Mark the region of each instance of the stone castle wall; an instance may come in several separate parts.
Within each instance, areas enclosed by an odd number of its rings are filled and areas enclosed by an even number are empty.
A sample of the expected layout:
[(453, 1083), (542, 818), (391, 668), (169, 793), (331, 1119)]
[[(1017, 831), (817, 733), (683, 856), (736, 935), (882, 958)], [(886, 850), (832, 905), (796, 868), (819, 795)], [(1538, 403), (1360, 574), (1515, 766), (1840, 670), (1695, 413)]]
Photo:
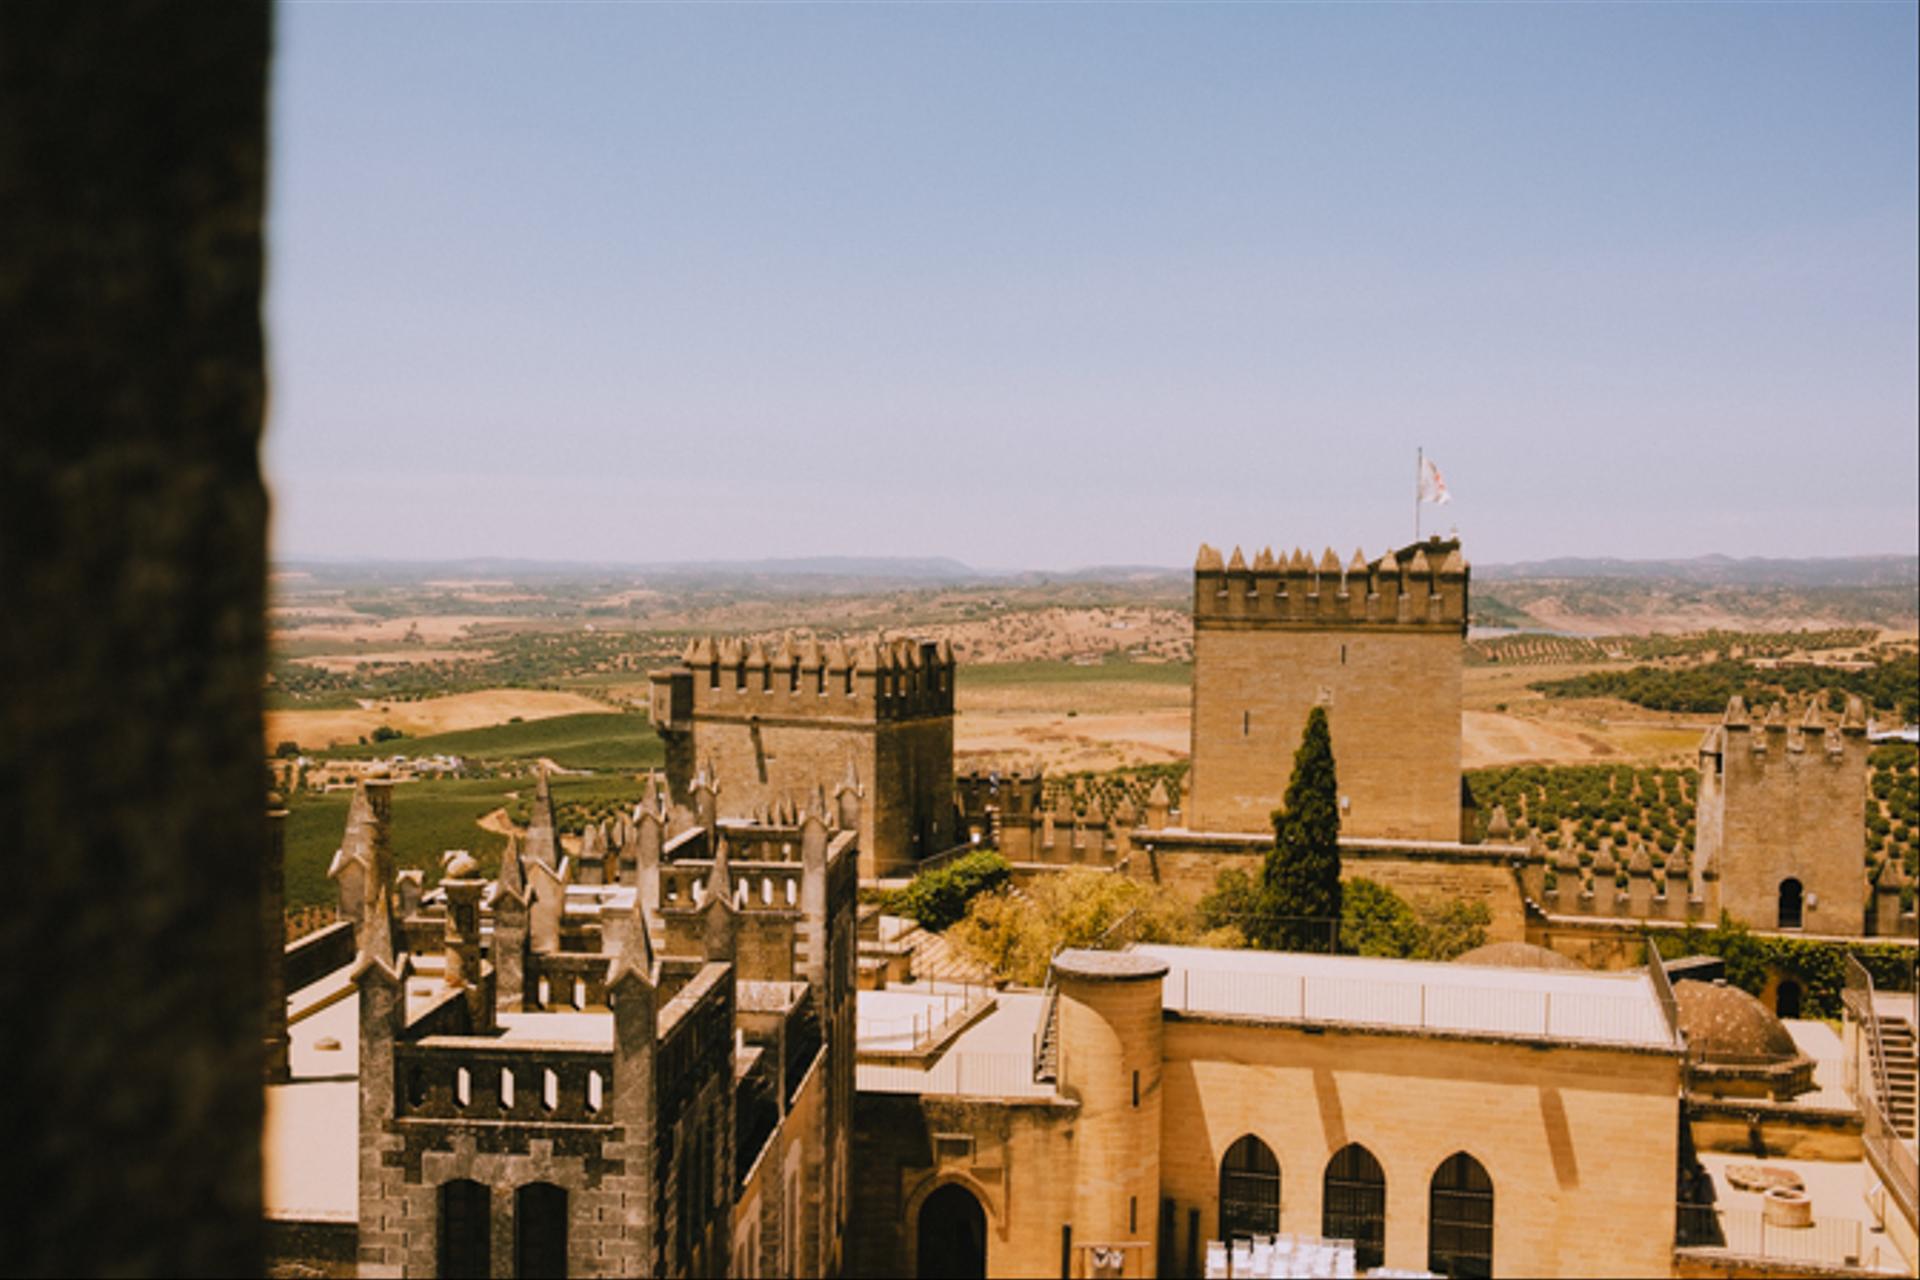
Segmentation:
[(1205, 547), (1195, 573), (1191, 805), (1187, 824), (1197, 830), (1256, 831), (1269, 829), (1271, 813), (1281, 802), (1308, 713), (1315, 704), (1327, 707), (1348, 835), (1401, 839), (1457, 840), (1461, 825), (1460, 755), (1461, 649), (1467, 610), (1467, 569), (1456, 544), (1434, 541), (1367, 563), (1358, 558), (1344, 571), (1330, 553), (1314, 568), (1298, 554), (1286, 565), (1263, 553), (1248, 567), (1237, 550), (1230, 564)]

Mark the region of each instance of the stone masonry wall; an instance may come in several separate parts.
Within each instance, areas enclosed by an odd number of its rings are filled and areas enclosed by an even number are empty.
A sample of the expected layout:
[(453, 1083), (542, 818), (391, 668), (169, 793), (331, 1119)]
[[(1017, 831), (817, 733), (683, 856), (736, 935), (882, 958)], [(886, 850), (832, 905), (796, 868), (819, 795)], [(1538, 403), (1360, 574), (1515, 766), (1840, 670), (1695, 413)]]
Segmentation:
[(1197, 830), (1258, 831), (1270, 828), (1271, 812), (1281, 804), (1309, 710), (1318, 703), (1327, 709), (1341, 794), (1347, 803), (1342, 831), (1358, 837), (1457, 840), (1460, 828), (1461, 637), (1457, 630), (1378, 628), (1370, 630), (1226, 629), (1196, 624), (1193, 688), (1192, 767), (1188, 825)]
[[(1756, 725), (1749, 729), (1726, 728), (1723, 751), (1724, 771), (1715, 790), (1720, 846), (1715, 863), (1720, 873), (1720, 903), (1727, 912), (1757, 928), (1777, 927), (1779, 886), (1787, 877), (1798, 878), (1809, 898), (1802, 927), (1809, 933), (1852, 935), (1863, 932), (1866, 889), (1864, 837), (1867, 744), (1863, 734), (1831, 730), (1823, 734)], [(1703, 776), (1702, 801), (1709, 800), (1709, 786)]]
[(1381, 1163), (1386, 1177), (1386, 1266), (1423, 1269), (1427, 1262), (1428, 1191), (1433, 1172), (1453, 1152), (1465, 1150), (1485, 1166), (1495, 1187), (1494, 1275), (1666, 1275), (1671, 1265), (1679, 1114), (1677, 1058), (1570, 1048), (1549, 1049), (1341, 1031), (1169, 1021), (1162, 1161), (1163, 1195), (1175, 1201), (1179, 1238), (1170, 1256), (1186, 1258), (1188, 1211), (1197, 1208), (1202, 1233), (1217, 1237), (1219, 1165), (1228, 1147), (1243, 1134), (1256, 1134), (1273, 1150), (1282, 1169), (1280, 1231), (1321, 1234), (1323, 1175), (1330, 1157), (1349, 1141), (1363, 1143)]

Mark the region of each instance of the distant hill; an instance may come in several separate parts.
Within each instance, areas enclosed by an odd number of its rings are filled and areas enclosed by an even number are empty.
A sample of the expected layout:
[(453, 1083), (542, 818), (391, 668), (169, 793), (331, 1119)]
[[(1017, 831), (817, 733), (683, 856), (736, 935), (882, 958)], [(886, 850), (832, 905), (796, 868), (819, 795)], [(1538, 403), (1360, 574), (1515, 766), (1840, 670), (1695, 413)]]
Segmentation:
[(1920, 556), (1890, 555), (1794, 559), (1710, 555), (1688, 559), (1660, 560), (1633, 560), (1613, 558), (1564, 558), (1507, 564), (1477, 564), (1474, 575), (1481, 581), (1600, 579), (1662, 580), (1715, 586), (1896, 587), (1920, 583)]

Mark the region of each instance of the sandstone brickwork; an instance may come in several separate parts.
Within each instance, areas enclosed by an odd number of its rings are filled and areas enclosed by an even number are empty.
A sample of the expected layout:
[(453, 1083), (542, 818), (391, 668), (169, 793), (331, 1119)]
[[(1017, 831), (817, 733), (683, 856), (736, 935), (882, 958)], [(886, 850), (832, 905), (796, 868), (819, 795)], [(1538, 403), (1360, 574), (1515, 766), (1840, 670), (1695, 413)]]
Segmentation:
[(1811, 933), (1855, 935), (1865, 932), (1868, 891), (1865, 879), (1866, 730), (1864, 705), (1855, 697), (1838, 721), (1813, 704), (1791, 721), (1781, 706), (1753, 715), (1736, 696), (1719, 724), (1708, 731), (1700, 750), (1698, 863), (1718, 872), (1720, 907), (1757, 929), (1782, 927), (1782, 885), (1791, 880), (1799, 884), (1800, 927)]
[(1343, 833), (1370, 838), (1458, 840), (1461, 828), (1460, 737), (1462, 645), (1467, 619), (1469, 570), (1457, 542), (1433, 539), (1366, 562), (1358, 552), (1344, 568), (1330, 550), (1316, 563), (1297, 549), (1289, 559), (1263, 551), (1249, 565), (1237, 548), (1229, 562), (1204, 545), (1195, 568), (1191, 805), (1187, 824), (1197, 830), (1248, 831), (1267, 830), (1282, 799), (1308, 713), (1315, 704), (1327, 707), (1341, 789)]
[(762, 645), (700, 639), (690, 644), (680, 666), (653, 672), (651, 702), (654, 724), (667, 743), (668, 777), (674, 799), (683, 803), (696, 776), (726, 779), (719, 800), (721, 817), (743, 818), (776, 812), (802, 798), (843, 785), (860, 788), (862, 803), (860, 839), (862, 877), (909, 873), (915, 862), (953, 846), (953, 655), (948, 645), (896, 641), (859, 644), (784, 643), (770, 654)]

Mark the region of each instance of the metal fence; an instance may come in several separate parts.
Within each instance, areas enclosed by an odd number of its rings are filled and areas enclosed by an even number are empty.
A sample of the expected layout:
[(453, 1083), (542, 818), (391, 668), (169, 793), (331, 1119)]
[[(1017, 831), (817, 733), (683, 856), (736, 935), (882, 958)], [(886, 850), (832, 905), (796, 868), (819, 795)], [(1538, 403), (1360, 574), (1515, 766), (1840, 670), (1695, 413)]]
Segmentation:
[(1054, 1092), (1050, 1086), (1034, 1083), (1031, 1056), (1022, 1052), (948, 1052), (928, 1069), (864, 1062), (856, 1065), (856, 1086), (860, 1092), (987, 1097), (1045, 1097)]
[(1182, 1011), (1309, 1021), (1546, 1038), (1604, 1043), (1675, 1044), (1675, 1037), (1657, 1001), (1640, 996), (1622, 996), (1339, 977), (1184, 968), (1168, 982), (1168, 1005)]
[(1790, 1227), (1768, 1222), (1763, 1211), (1708, 1205), (1677, 1205), (1676, 1248), (1722, 1253), (1735, 1258), (1782, 1261), (1804, 1265), (1853, 1268), (1905, 1273), (1906, 1261), (1887, 1237), (1871, 1232), (1857, 1219), (1822, 1216), (1808, 1226)]
[(1851, 954), (1845, 960), (1843, 999), (1848, 1015), (1858, 1022), (1869, 1064), (1865, 1079), (1861, 1080), (1854, 1093), (1863, 1115), (1863, 1142), (1870, 1165), (1909, 1222), (1920, 1218), (1920, 1157), (1912, 1140), (1903, 1136), (1888, 1109), (1889, 1084), (1871, 974)]
[(928, 992), (923, 998), (927, 1007), (909, 1015), (891, 1018), (863, 1016), (859, 1019), (858, 1046), (861, 1051), (873, 1050), (907, 1052), (921, 1050), (936, 1044), (947, 1032), (971, 1019), (976, 1012), (993, 1001), (993, 988), (975, 984), (961, 984), (958, 990)]

